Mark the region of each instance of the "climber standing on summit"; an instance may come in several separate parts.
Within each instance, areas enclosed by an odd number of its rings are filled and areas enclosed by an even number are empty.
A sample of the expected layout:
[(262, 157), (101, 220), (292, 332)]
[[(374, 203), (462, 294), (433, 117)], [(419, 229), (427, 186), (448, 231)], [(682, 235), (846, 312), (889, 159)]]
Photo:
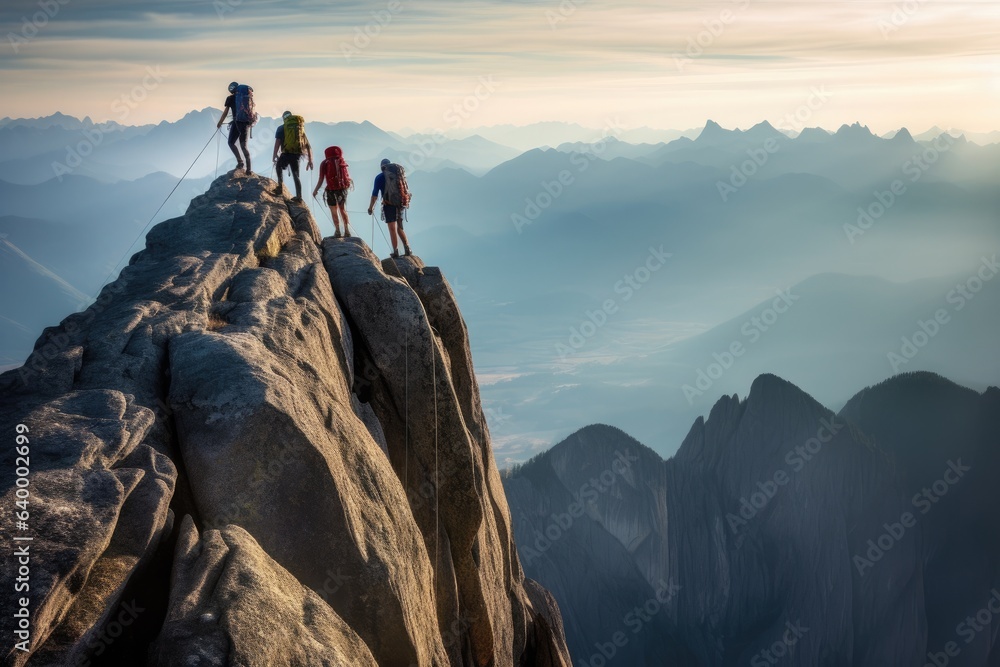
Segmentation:
[(399, 259), (397, 233), (404, 243), (405, 255), (412, 254), (403, 226), (405, 210), (408, 208), (411, 198), (405, 176), (405, 170), (401, 165), (395, 164), (384, 158), (381, 162), (381, 173), (376, 176), (370, 204), (367, 214), (372, 215), (380, 193), (382, 197), (383, 218), (389, 229), (393, 249), (391, 257), (395, 259)]
[[(252, 127), (257, 119), (254, 107), (253, 88), (247, 85), (242, 85), (236, 82), (231, 82), (228, 88), (230, 94), (226, 100), (222, 116), (217, 124), (217, 129), (222, 127), (231, 109), (233, 114), (233, 119), (230, 124), (228, 144), (237, 161), (236, 170), (245, 168), (247, 177), (253, 175), (248, 142)], [(240, 145), (240, 150), (236, 149), (237, 140)]]
[(291, 168), (296, 194), (292, 202), (301, 203), (302, 188), (299, 172), (299, 163), (305, 150), (308, 158), (307, 170), (313, 170), (313, 157), (311, 147), (305, 133), (305, 119), (301, 116), (294, 115), (289, 111), (285, 111), (282, 116), (283, 122), (276, 131), (273, 155), (273, 159), (276, 164), (278, 186), (274, 193), (281, 196), (283, 184), (283, 172), (285, 168)]
[[(335, 227), (335, 233), (334, 238), (351, 237), (349, 216), (346, 207), (346, 201), (348, 190), (353, 187), (353, 182), (350, 176), (348, 165), (343, 155), (343, 151), (338, 145), (326, 148), (324, 161), (319, 165), (319, 179), (313, 192), (313, 198), (317, 196), (321, 187), (326, 183), (325, 200), (330, 209), (331, 217)], [(341, 217), (344, 223), (344, 233), (341, 235), (340, 224)]]

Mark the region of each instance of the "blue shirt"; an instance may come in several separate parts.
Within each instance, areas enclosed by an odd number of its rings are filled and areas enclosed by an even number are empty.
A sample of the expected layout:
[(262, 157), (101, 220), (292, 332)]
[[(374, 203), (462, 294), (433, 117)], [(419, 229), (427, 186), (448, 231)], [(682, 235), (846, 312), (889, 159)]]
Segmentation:
[(385, 176), (384, 172), (378, 174), (375, 178), (374, 182), (374, 186), (372, 194), (372, 197), (377, 197), (380, 195), (384, 195), (385, 185)]

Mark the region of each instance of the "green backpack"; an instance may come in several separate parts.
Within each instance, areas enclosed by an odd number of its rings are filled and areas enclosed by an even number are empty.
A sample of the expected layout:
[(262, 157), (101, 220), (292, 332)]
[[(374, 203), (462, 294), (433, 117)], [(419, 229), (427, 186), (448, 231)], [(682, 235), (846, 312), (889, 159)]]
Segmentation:
[(284, 134), (283, 149), (285, 153), (302, 155), (304, 148), (309, 144), (305, 135), (305, 121), (302, 116), (292, 115), (284, 120)]

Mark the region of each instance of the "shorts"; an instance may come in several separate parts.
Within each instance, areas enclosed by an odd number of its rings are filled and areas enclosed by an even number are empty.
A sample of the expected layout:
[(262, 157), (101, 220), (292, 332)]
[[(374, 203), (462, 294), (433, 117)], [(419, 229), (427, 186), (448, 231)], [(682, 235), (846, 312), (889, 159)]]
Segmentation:
[(384, 218), (386, 223), (398, 223), (400, 229), (402, 228), (403, 218), (403, 213), (405, 209), (401, 207), (385, 204), (383, 206)]
[(293, 172), (296, 176), (299, 172), (299, 165), (302, 155), (283, 152), (279, 157), (277, 164), (277, 169), (279, 172), (290, 167)]
[(347, 193), (347, 189), (339, 190), (333, 190), (327, 189), (325, 192), (325, 200), (328, 206), (332, 207), (346, 204)]

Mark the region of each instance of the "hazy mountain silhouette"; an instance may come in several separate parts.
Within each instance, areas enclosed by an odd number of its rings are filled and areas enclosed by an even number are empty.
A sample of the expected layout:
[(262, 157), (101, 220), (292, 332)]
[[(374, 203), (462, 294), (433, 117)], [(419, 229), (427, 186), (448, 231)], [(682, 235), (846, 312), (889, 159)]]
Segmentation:
[[(386, 243), (364, 211), (380, 157), (421, 163), (408, 174), (415, 197), (408, 231), (415, 244), (435, 254), (462, 286), (459, 297), (470, 318), (474, 349), (486, 372), (513, 379), (484, 386), (485, 400), (504, 420), (495, 427), (522, 454), (568, 434), (582, 406), (598, 406), (600, 420), (624, 426), (664, 454), (695, 415), (679, 391), (689, 374), (710, 361), (718, 341), (691, 340), (690, 356), (672, 357), (668, 346), (740, 318), (771, 300), (774, 291), (804, 283), (817, 274), (837, 273), (873, 277), (815, 293), (815, 300), (841, 315), (827, 331), (846, 327), (847, 339), (819, 331), (812, 346), (797, 333), (764, 342), (721, 380), (731, 391), (745, 391), (756, 374), (776, 369), (833, 406), (843, 402), (857, 386), (880, 381), (890, 369), (883, 356), (950, 287), (942, 282), (898, 290), (882, 288), (877, 279), (901, 282), (944, 276), (959, 279), (1000, 246), (1000, 199), (993, 176), (1000, 168), (1000, 148), (936, 136), (921, 144), (902, 131), (889, 140), (876, 137), (859, 122), (831, 132), (813, 127), (791, 139), (766, 122), (744, 130), (728, 130), (714, 123), (678, 139), (633, 143), (562, 123), (449, 132), (449, 140), (386, 132), (369, 123), (308, 123), (313, 145), (338, 144), (346, 149), (356, 185), (348, 200), (355, 231), (387, 253)], [(59, 252), (41, 263), (56, 267), (86, 258), (80, 269), (56, 271), (84, 294), (101, 283), (177, 180), (163, 171), (183, 171), (214, 130), (219, 111), (208, 108), (174, 123), (120, 129), (78, 171), (101, 172), (103, 179), (126, 171), (128, 180), (102, 184), (76, 173), (29, 186), (0, 182), (0, 216), (44, 220), (93, 232), (68, 244), (52, 239)], [(915, 367), (942, 372), (977, 387), (991, 380), (992, 365), (977, 363), (992, 316), (961, 317), (914, 361)], [(0, 140), (27, 159), (7, 167), (20, 173), (51, 170), (51, 160), (83, 133), (61, 129), (70, 121), (58, 119), (45, 131), (18, 124), (0, 129)], [(233, 163), (224, 143), (209, 148), (158, 219), (178, 214), (214, 173), (217, 148), (223, 170)], [(609, 298), (615, 300), (616, 314), (568, 358), (557, 351)], [(254, 133), (256, 167), (268, 176), (276, 119), (264, 118)], [(640, 290), (623, 290), (620, 281), (644, 265), (652, 249), (672, 255)], [(559, 150), (532, 149), (513, 157), (506, 134), (559, 146)], [(333, 232), (320, 203), (309, 200), (325, 234)], [(655, 421), (648, 407), (655, 401), (677, 418)], [(15, 358), (26, 353), (23, 341), (15, 343), (0, 343)], [(991, 282), (978, 303), (994, 304)], [(151, 154), (158, 172), (141, 177)], [(554, 410), (568, 421), (545, 420), (545, 410)], [(897, 180), (906, 191), (886, 199)], [(923, 303), (914, 295), (921, 289), (931, 290)], [(49, 142), (24, 139), (29, 131)], [(786, 322), (799, 329), (794, 311)], [(305, 173), (310, 188), (315, 172)]]
[[(996, 533), (1000, 463), (995, 435), (1000, 425), (1000, 389), (978, 394), (930, 373), (904, 374), (858, 393), (837, 416), (789, 383), (769, 375), (758, 377), (745, 399), (721, 397), (706, 420), (698, 418), (675, 456), (665, 461), (618, 429), (589, 426), (504, 477), (517, 543), (527, 573), (548, 587), (562, 607), (570, 650), (577, 662), (602, 656), (607, 665), (701, 664), (767, 664), (780, 655), (797, 664), (920, 664), (946, 647), (965, 664), (987, 667), (997, 660), (995, 616), (978, 626), (974, 615), (991, 601), (1000, 577), (1000, 551)], [(620, 630), (628, 641), (608, 642)], [(672, 591), (660, 604), (657, 589)]]

